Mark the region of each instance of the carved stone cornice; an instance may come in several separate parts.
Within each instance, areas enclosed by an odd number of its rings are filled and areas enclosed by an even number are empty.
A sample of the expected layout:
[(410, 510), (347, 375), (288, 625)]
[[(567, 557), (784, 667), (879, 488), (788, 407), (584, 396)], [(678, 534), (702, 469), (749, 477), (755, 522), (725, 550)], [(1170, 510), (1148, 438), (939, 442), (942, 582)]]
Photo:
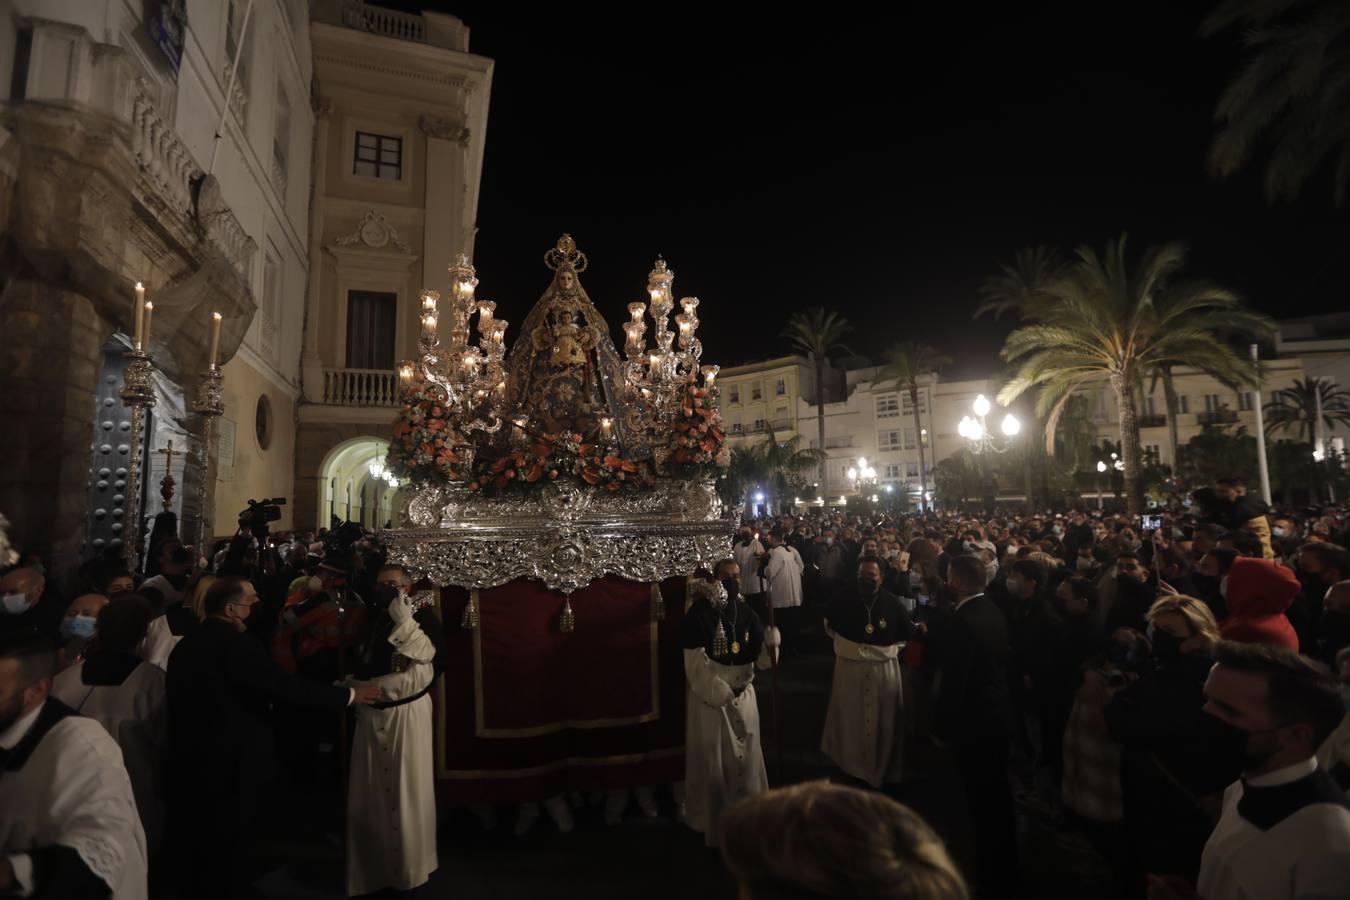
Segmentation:
[(466, 148), (470, 142), (471, 132), (468, 127), (445, 117), (423, 114), (419, 121), (419, 127), (428, 137), (451, 141)]

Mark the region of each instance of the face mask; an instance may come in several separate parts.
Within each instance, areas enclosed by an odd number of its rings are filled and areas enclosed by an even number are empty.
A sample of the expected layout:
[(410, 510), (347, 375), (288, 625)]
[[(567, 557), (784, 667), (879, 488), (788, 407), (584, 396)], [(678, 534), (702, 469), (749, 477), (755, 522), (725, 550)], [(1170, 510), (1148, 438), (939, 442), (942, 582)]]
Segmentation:
[(744, 533), (740, 535), (739, 540), (740, 544), (744, 546), (749, 544), (751, 541), (751, 535)]
[(998, 566), (996, 562), (985, 563), (986, 577), (986, 581), (992, 581), (997, 574), (998, 570)]
[(1240, 758), (1245, 770), (1257, 769), (1280, 750), (1276, 745), (1264, 752), (1253, 750), (1249, 740), (1255, 735), (1272, 733), (1279, 729), (1271, 729), (1266, 731), (1250, 732), (1224, 721), (1212, 715), (1206, 714), (1203, 728), (1209, 739), (1210, 750), (1219, 760)]
[(78, 615), (73, 618), (63, 619), (60, 628), (61, 635), (67, 639), (74, 638), (88, 639), (95, 634), (96, 618), (84, 615)]
[(1183, 639), (1157, 628), (1150, 622), (1149, 629), (1149, 637), (1155, 657), (1164, 662), (1174, 661), (1181, 656), (1181, 646)]
[(1271, 531), (1275, 537), (1288, 537), (1288, 530), (1282, 527), (1277, 526)]
[(170, 561), (177, 565), (189, 564), (191, 560), (191, 555), (187, 549), (183, 547), (177, 547), (171, 554)]
[(740, 581), (738, 578), (724, 578), (721, 582), (729, 598), (734, 598), (739, 595)]
[(28, 602), (26, 594), (22, 593), (10, 593), (3, 596), (3, 611), (7, 614), (14, 615), (18, 615), (27, 611), (28, 607)]
[(833, 545), (834, 541), (834, 537), (826, 537), (824, 540), (825, 546), (829, 546)]
[(869, 596), (877, 592), (878, 587), (875, 581), (868, 578), (860, 578), (858, 580), (858, 586), (861, 593), (865, 596)]
[(1056, 524), (1052, 529), (1053, 533), (1057, 536), (1061, 536), (1064, 532), (1064, 528), (1060, 525)]

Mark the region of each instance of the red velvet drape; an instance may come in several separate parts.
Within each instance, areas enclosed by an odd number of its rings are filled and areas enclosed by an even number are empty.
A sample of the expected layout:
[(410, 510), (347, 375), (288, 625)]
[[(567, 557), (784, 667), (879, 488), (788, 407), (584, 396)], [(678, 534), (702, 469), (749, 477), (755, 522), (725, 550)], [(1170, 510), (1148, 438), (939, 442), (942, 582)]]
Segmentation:
[(677, 632), (685, 608), (686, 578), (670, 578), (660, 585), (665, 614), (658, 619), (651, 585), (608, 576), (571, 595), (576, 630), (565, 634), (558, 628), (565, 597), (533, 581), (519, 580), (478, 593), (479, 626), (476, 632), (460, 626), (469, 591), (453, 587), (440, 592), (448, 648), (448, 667), (435, 692), (437, 704), (436, 771), (442, 798), (450, 802), (514, 802), (551, 796), (559, 792), (664, 783), (683, 779), (685, 681)]

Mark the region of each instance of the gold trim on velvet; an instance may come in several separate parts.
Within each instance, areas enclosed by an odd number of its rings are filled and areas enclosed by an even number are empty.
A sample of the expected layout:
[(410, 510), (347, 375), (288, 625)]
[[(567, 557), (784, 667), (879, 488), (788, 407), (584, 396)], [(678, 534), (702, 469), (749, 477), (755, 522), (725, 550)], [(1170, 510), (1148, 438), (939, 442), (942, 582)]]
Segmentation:
[(549, 773), (565, 767), (580, 766), (623, 765), (683, 755), (685, 751), (683, 747), (675, 747), (641, 753), (618, 755), (603, 757), (571, 757), (538, 766), (519, 769), (500, 769), (460, 770), (442, 769), (438, 777), (451, 780), (524, 778)]
[[(490, 728), (486, 726), (484, 709), (482, 635), (486, 622), (480, 605), (480, 627), (473, 630), (475, 731), (475, 736), (481, 738), (518, 738), (542, 736), (570, 728), (589, 729), (626, 726), (651, 722), (660, 718), (659, 651), (659, 622), (651, 621), (649, 627), (651, 653), (650, 658), (651, 706), (649, 711), (638, 716), (585, 720), (566, 720), (518, 729)], [(476, 600), (479, 593), (475, 590), (471, 595)]]

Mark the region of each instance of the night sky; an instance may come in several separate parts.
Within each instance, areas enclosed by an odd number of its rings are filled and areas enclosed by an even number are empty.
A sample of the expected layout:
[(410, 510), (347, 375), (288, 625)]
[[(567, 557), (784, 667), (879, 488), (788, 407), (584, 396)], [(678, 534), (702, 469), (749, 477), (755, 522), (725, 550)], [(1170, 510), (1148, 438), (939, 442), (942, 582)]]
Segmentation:
[(1179, 238), (1192, 247), (1188, 271), (1237, 289), (1262, 311), (1285, 316), (1350, 307), (1350, 213), (1334, 210), (1328, 176), (1313, 183), (1298, 204), (1270, 207), (1261, 193), (1258, 170), (1221, 184), (1204, 171), (1216, 99), (1242, 59), (1236, 33), (1202, 40), (1197, 33), (1204, 5), (1139, 0), (1129, 4), (1018, 5), (991, 12), (966, 4), (878, 17), (840, 3), (797, 15), (761, 4), (765, 19), (742, 18), (737, 6), (542, 6), (499, 3), (384, 3), (454, 13), (470, 24), (472, 50), (495, 59), (476, 256), (482, 297), (494, 300), (516, 327), (549, 282), (540, 255), (566, 230), (591, 257), (583, 282), (620, 342), (626, 302), (643, 298), (646, 274), (660, 252), (676, 271), (676, 296), (698, 295), (706, 362), (728, 365), (783, 353), (782, 325), (791, 312), (821, 303), (853, 321), (852, 350), (872, 357), (905, 338), (934, 343), (958, 360), (951, 373), (987, 374), (1010, 322), (971, 321), (981, 281), (1023, 246), (1094, 244), (1126, 231), (1133, 247)]

